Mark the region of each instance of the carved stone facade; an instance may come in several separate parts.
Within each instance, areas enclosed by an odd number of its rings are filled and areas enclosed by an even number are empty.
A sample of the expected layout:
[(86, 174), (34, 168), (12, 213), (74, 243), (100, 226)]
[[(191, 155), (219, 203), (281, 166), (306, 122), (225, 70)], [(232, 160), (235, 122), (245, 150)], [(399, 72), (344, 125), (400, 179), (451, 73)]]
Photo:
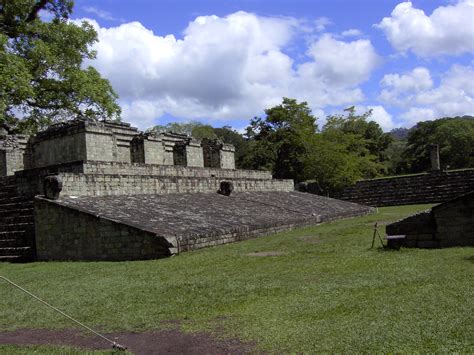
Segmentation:
[[(10, 135), (3, 133), (0, 137), (0, 176), (12, 175), (17, 171), (37, 168), (79, 161), (96, 161), (186, 166), (193, 167), (210, 167), (226, 169), (235, 169), (234, 154), (234, 146), (217, 142), (207, 141), (201, 145), (201, 142), (185, 135), (172, 133), (164, 133), (156, 134), (139, 132), (137, 128), (131, 127), (128, 123), (100, 122), (77, 120), (52, 126), (46, 130), (30, 137), (21, 135)], [(203, 152), (208, 150), (211, 145), (213, 157), (212, 163), (205, 159)]]

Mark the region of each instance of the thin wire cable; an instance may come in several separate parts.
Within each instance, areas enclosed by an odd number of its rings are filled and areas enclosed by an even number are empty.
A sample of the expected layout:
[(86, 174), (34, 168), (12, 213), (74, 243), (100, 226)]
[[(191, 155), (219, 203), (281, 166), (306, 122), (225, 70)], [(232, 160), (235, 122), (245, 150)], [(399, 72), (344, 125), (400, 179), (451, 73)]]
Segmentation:
[(121, 350), (126, 350), (126, 347), (125, 347), (110, 339), (101, 334), (80, 322), (59, 309), (53, 306), (25, 289), (8, 279), (0, 275), (0, 278), (4, 280), (8, 283), (19, 289), (30, 296), (37, 300), (64, 316), (103, 339), (112, 344), (113, 348)]

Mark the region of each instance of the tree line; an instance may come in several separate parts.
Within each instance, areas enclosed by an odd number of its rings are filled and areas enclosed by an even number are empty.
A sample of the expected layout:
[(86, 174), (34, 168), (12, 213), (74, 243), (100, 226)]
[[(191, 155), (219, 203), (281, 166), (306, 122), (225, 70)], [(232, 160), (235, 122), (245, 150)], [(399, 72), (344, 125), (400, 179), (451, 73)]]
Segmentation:
[(346, 109), (343, 113), (328, 116), (324, 125), (319, 127), (318, 120), (312, 113), (307, 103), (284, 97), (281, 104), (265, 110), (265, 116), (252, 118), (246, 131), (242, 134), (227, 126), (215, 128), (210, 125), (197, 122), (181, 123), (173, 123), (152, 127), (152, 131), (170, 131), (187, 134), (197, 139), (219, 139), (236, 147), (236, 167), (241, 169), (271, 170), (274, 177), (293, 179), (297, 182), (310, 182), (315, 192), (327, 195), (337, 195), (343, 188), (352, 184), (358, 180), (398, 174), (419, 173), (430, 169), (429, 146), (434, 143), (440, 145), (441, 168), (446, 169), (474, 168), (474, 117), (469, 116), (449, 118), (420, 122), (410, 129), (396, 129), (386, 134), (377, 123), (371, 120), (372, 110), (357, 115), (354, 107)]

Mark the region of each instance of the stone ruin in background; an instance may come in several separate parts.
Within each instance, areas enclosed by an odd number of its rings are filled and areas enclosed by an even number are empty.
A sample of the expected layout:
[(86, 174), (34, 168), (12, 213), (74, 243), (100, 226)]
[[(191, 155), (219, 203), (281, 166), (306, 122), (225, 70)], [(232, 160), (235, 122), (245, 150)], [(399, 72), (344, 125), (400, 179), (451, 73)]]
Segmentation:
[(215, 140), (209, 140), (199, 141), (185, 135), (173, 133), (144, 133), (126, 123), (104, 122), (99, 122), (84, 120), (78, 120), (54, 125), (34, 136), (16, 135), (10, 135), (4, 130), (0, 134), (0, 176), (12, 175), (17, 171), (38, 168), (77, 161), (101, 161), (112, 162), (200, 167), (227, 169), (235, 169), (234, 152), (234, 146)]

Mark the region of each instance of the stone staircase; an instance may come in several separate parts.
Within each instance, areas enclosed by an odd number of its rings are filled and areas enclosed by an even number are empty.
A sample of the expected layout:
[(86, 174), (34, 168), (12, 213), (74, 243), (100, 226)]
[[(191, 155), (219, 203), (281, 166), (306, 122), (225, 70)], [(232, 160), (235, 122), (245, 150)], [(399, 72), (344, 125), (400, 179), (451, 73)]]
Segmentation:
[(34, 211), (32, 198), (17, 195), (15, 176), (9, 176), (0, 178), (0, 261), (21, 262), (29, 261), (35, 258), (34, 219)]

